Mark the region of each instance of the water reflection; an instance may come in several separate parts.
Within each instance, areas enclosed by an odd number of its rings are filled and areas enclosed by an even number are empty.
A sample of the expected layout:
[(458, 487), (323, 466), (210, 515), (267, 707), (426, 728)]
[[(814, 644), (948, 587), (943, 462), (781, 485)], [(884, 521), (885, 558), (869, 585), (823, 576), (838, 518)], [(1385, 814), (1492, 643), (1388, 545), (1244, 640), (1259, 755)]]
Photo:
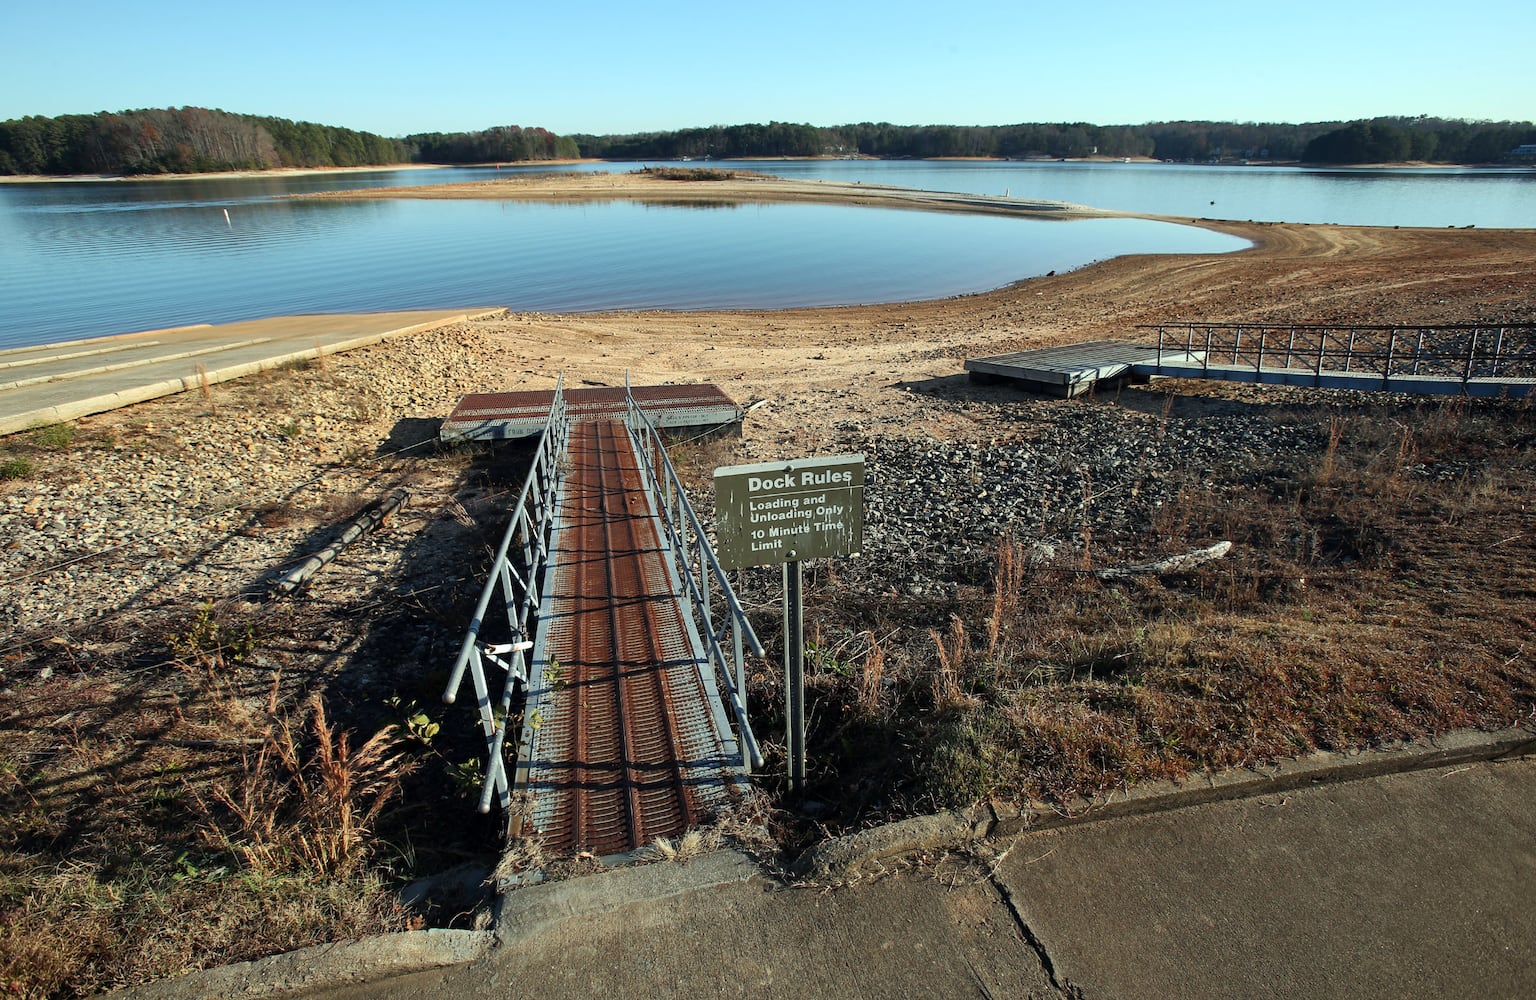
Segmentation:
[(741, 208), (743, 203), (738, 201), (685, 199), (665, 199), (659, 200), (653, 199), (642, 203), (647, 206), (665, 209), (690, 209), (719, 210), (726, 209), (733, 210)]
[(160, 201), (146, 199), (147, 185), (76, 185), (66, 192), (26, 192), (16, 210), (0, 210), (0, 345), (11, 346), (133, 330), (279, 314), (503, 305), (529, 311), (577, 311), (625, 308), (773, 308), (925, 299), (995, 288), (1032, 275), (1065, 270), (1122, 253), (1228, 251), (1244, 242), (1204, 230), (1133, 219), (1046, 221), (821, 205), (700, 202), (680, 199), (676, 203), (550, 203), (425, 200), (302, 201), (277, 198), (273, 181), (250, 184), (248, 198), (230, 198), (243, 182), (217, 181), (207, 201), (186, 199), (193, 184), (155, 185)]
[[(619, 308), (771, 308), (924, 299), (980, 290), (1122, 254), (1222, 252), (1245, 245), (1219, 233), (1134, 219), (1030, 220), (819, 205), (772, 205), (677, 198), (663, 203), (567, 203), (291, 200), (291, 193), (478, 180), (552, 170), (541, 166), (101, 183), (0, 184), (0, 346), (285, 313), (505, 305), (524, 310), (573, 311)], [(774, 161), (731, 165), (788, 176), (1061, 201), (1174, 216), (1383, 225), (1536, 226), (1536, 171), (1379, 171), (1115, 164)], [(603, 164), (554, 169), (627, 172), (628, 166)]]

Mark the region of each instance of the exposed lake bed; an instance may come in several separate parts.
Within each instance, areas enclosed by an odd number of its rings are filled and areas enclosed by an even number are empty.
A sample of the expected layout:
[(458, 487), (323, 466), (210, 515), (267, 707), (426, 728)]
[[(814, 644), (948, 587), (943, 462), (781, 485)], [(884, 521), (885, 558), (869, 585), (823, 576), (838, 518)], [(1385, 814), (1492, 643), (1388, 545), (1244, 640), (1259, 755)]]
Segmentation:
[[(964, 381), (963, 358), (1073, 341), (1133, 337), (1138, 325), (1179, 320), (1436, 323), (1536, 320), (1536, 232), (1220, 223), (1252, 247), (1238, 252), (1122, 256), (974, 295), (870, 306), (565, 314), (519, 311), (80, 420), (67, 439), (18, 435), (0, 444), (35, 465), (32, 477), (0, 483), (6, 643), (3, 705), (16, 723), (7, 748), (30, 783), (15, 789), (54, 805), (27, 835), (44, 844), (27, 864), (86, 872), (108, 853), (192, 837), (159, 802), (201, 776), (238, 769), (241, 749), (216, 711), (300, 688), (325, 691), (334, 721), (366, 736), (394, 694), (445, 720), (440, 748), (469, 716), (444, 714), (424, 676), (445, 666), (472, 608), (478, 573), (516, 495), (516, 469), (497, 456), (431, 452), (432, 430), (461, 392), (552, 386), (557, 377), (608, 384), (711, 380), (751, 409), (740, 440), (679, 447), (679, 466), (703, 488), (715, 464), (864, 451), (877, 477), (866, 555), (812, 572), (810, 612), (822, 658), (812, 667), (814, 820), (780, 813), (781, 846), (988, 793), (1066, 803), (1148, 778), (1527, 718), (1534, 690), (1528, 649), (1536, 542), (1528, 500), (1536, 486), (1529, 407), (1499, 402), (1428, 402), (1280, 388), (1166, 383), (1066, 402)], [(111, 985), (274, 950), (234, 879), (195, 881), (241, 929), (187, 956), (125, 925)], [(441, 871), (478, 849), (470, 804), (445, 791), (441, 765), (412, 778), (405, 815), (385, 815), (378, 836), (417, 844), (419, 872)], [(966, 668), (945, 690), (930, 631), (954, 649), (955, 623), (985, 652), (1000, 531), (1038, 548), (1023, 602), (1004, 616), (1002, 669)], [(401, 486), (413, 493), (408, 509), (334, 562), (295, 601), (264, 600), (273, 571), (321, 545), (358, 508)], [(199, 670), (168, 665), (168, 643), (193, 633), (202, 606), (230, 639), (251, 635), (250, 658), (218, 676), (223, 702), (199, 688)], [(1104, 586), (1082, 570), (1137, 561), (1221, 539), (1235, 543), (1221, 563), (1181, 578)], [(778, 616), (773, 578), (750, 581), (748, 606), (770, 639)], [(761, 731), (774, 729), (775, 669), (765, 666), (752, 691)], [(173, 849), (146, 861), (167, 887), (189, 884)], [(56, 941), (76, 941), (72, 914), (38, 905)], [(860, 688), (879, 646), (888, 680), (866, 704)], [(337, 937), (383, 928), (381, 916), (333, 926)], [(90, 780), (110, 773), (112, 796)]]

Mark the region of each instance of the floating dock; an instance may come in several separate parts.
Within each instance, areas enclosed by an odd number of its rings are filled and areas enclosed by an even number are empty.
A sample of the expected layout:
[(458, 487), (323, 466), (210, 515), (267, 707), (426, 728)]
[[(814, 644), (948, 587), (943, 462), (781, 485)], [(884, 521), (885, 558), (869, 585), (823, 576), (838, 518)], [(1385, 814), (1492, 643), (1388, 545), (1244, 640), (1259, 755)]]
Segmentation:
[(1411, 326), (1347, 325), (1343, 326), (1180, 323), (1142, 329), (1155, 333), (1156, 343), (1096, 341), (966, 360), (964, 367), (974, 381), (1013, 380), (1036, 392), (1071, 398), (1094, 388), (1162, 378), (1190, 378), (1292, 386), (1490, 398), (1522, 398), (1536, 395), (1536, 323)]
[[(1138, 366), (1154, 365), (1158, 359), (1158, 347), (1117, 341), (1096, 341), (967, 360), (964, 366), (974, 382), (1017, 381), (1038, 392), (1070, 398), (1090, 390), (1102, 383), (1146, 381), (1151, 377), (1138, 372)], [(1179, 361), (1198, 365), (1204, 357), (1196, 352), (1179, 351)]]
[[(554, 396), (553, 390), (519, 391), (469, 394), (463, 397), (442, 425), (439, 435), (443, 441), (479, 441), (521, 439), (541, 433)], [(745, 413), (714, 384), (634, 386), (634, 399), (658, 428), (670, 431), (739, 427)], [(572, 421), (621, 419), (626, 408), (624, 387), (595, 387), (563, 391), (567, 410)]]

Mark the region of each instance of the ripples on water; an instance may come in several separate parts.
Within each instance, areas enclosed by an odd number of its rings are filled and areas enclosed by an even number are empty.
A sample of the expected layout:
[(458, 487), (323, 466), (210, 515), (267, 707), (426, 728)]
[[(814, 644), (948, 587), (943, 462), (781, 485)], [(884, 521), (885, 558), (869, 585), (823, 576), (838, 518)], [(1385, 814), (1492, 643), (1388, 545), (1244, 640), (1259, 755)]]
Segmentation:
[[(168, 326), (282, 314), (505, 305), (519, 310), (576, 311), (616, 308), (768, 308), (913, 300), (971, 292), (1125, 253), (1225, 251), (1245, 245), (1234, 238), (1195, 228), (1135, 220), (1046, 221), (818, 205), (658, 206), (622, 202), (584, 205), (446, 201), (294, 201), (281, 198), (290, 192), (486, 178), (496, 170), (470, 169), (184, 181), (0, 185), (0, 347)], [(818, 161), (741, 164), (782, 174), (1067, 201), (1164, 214), (1273, 218), (1279, 204), (1294, 221), (1313, 211), (1336, 214), (1316, 221), (1347, 221), (1345, 209), (1407, 219), (1426, 210), (1464, 212), (1468, 194), (1496, 218), (1519, 218), (1536, 189), (1519, 174), (1343, 175), (1252, 169), (1106, 164), (959, 164)]]

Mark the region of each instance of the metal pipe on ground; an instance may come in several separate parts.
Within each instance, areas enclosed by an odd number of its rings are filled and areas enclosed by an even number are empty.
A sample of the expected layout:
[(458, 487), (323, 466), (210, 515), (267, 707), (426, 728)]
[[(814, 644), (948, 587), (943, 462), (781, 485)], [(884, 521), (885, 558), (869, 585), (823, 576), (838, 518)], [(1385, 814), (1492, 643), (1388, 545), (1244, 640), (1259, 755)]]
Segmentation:
[(346, 548), (362, 536), (376, 529), (392, 514), (404, 506), (408, 499), (408, 491), (400, 487), (355, 518), (339, 538), (321, 551), (311, 556), (280, 579), (273, 587), (275, 594), (282, 596), (290, 594), (309, 581), (312, 576), (335, 558)]

